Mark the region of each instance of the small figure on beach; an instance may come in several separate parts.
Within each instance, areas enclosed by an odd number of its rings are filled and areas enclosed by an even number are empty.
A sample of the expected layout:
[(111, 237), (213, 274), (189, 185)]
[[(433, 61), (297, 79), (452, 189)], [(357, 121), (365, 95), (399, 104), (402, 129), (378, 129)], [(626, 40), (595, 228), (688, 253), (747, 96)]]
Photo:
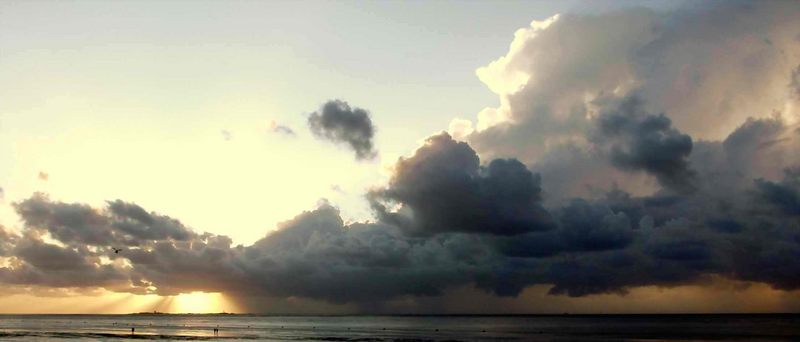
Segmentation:
[(218, 336), (219, 330), (218, 326), (217, 328), (215, 328), (213, 329), (214, 335), (214, 336)]
[(135, 333), (135, 329), (133, 326), (131, 329), (131, 335), (133, 336)]

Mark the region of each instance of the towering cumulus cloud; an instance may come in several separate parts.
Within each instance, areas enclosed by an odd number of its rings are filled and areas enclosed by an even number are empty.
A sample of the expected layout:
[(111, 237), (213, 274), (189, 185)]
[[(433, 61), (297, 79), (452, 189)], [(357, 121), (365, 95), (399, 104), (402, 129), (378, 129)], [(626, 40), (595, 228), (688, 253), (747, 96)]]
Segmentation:
[[(640, 170), (672, 188), (687, 188), (690, 172), (679, 162), (689, 153), (691, 142), (679, 134), (685, 134), (696, 140), (721, 140), (749, 117), (768, 117), (776, 112), (787, 124), (794, 124), (799, 114), (795, 83), (800, 47), (797, 43), (800, 7), (794, 2), (736, 2), (695, 3), (665, 14), (646, 9), (629, 9), (601, 15), (562, 14), (543, 21), (537, 21), (516, 33), (508, 54), (477, 71), (478, 76), (500, 97), (500, 106), (479, 112), (475, 132), (466, 138), (479, 154), (490, 157), (515, 157), (542, 173), (544, 192), (560, 196), (586, 196), (594, 189), (614, 182), (640, 193), (654, 190), (647, 179), (628, 175), (630, 170)], [(663, 136), (661, 156), (671, 158), (669, 162), (642, 159), (633, 154), (638, 147), (600, 156), (589, 132), (605, 122), (603, 113), (612, 112), (621, 100), (635, 96), (639, 100), (637, 111), (665, 115), (660, 121), (670, 127), (657, 134)], [(643, 143), (654, 142), (652, 133)], [(634, 138), (628, 130), (628, 140)]]
[(357, 107), (352, 107), (346, 102), (339, 100), (332, 100), (324, 104), (319, 111), (310, 114), (308, 118), (308, 125), (314, 135), (320, 138), (324, 139), (337, 143), (347, 144), (356, 154), (356, 159), (363, 160), (372, 159), (378, 154), (374, 149), (374, 139), (375, 130), (368, 111)]
[[(0, 283), (19, 288), (104, 288), (112, 291), (169, 295), (194, 291), (222, 292), (232, 296), (309, 299), (372, 308), (383, 303), (441, 296), (458, 289), (473, 288), (497, 297), (515, 297), (531, 286), (546, 286), (550, 294), (580, 297), (611, 293), (623, 295), (636, 287), (707, 284), (720, 279), (764, 284), (779, 290), (800, 290), (800, 137), (797, 88), (800, 59), (800, 2), (705, 2), (664, 14), (636, 8), (600, 15), (563, 14), (518, 30), (508, 54), (478, 71), (479, 76), (500, 98), (500, 106), (479, 112), (474, 130), (464, 119), (457, 120), (461, 140), (444, 133), (433, 135), (411, 155), (397, 160), (387, 184), (377, 184), (366, 196), (375, 212), (376, 222), (345, 223), (335, 206), (326, 204), (290, 219), (250, 246), (233, 246), (229, 237), (197, 232), (177, 220), (122, 201), (110, 201), (102, 208), (54, 201), (39, 193), (14, 205), (22, 221), (20, 229), (0, 229)], [(333, 100), (309, 117), (309, 126), (318, 137), (350, 145), (359, 160), (374, 157), (374, 130), (367, 111)]]

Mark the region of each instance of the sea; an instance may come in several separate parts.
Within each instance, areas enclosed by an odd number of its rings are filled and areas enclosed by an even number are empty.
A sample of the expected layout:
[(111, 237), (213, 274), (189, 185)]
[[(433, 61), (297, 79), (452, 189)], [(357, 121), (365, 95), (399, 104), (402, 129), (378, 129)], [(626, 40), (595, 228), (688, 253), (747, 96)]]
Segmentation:
[(534, 315), (508, 316), (275, 316), (230, 314), (210, 315), (134, 314), (130, 315), (0, 315), (0, 341), (52, 341), (70, 339), (93, 341), (145, 339), (182, 340), (329, 341), (800, 341), (800, 315), (795, 314), (631, 315)]

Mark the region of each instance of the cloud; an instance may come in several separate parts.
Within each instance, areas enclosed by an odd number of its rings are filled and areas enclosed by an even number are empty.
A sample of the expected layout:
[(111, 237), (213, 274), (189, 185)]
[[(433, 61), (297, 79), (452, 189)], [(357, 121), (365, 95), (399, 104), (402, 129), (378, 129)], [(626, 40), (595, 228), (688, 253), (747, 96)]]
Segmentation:
[[(106, 208), (96, 209), (83, 204), (57, 202), (40, 193), (14, 205), (24, 224), (23, 236), (16, 238), (13, 255), (20, 265), (0, 269), (0, 279), (9, 284), (66, 287), (104, 287), (110, 290), (135, 293), (155, 293), (166, 295), (195, 291), (220, 291), (231, 289), (223, 283), (237, 279), (230, 264), (233, 254), (230, 238), (208, 234), (198, 234), (170, 217), (148, 212), (136, 205), (117, 200), (108, 202)], [(58, 243), (47, 242), (42, 236), (47, 236)], [(113, 249), (124, 247), (118, 254)]]
[(316, 137), (330, 141), (339, 144), (346, 144), (354, 151), (358, 160), (369, 160), (376, 158), (377, 152), (374, 148), (374, 141), (375, 129), (370, 118), (369, 112), (363, 109), (356, 107), (352, 107), (346, 102), (339, 100), (332, 100), (327, 102), (316, 112), (310, 114), (308, 118), (308, 125), (312, 132)]
[(45, 194), (35, 194), (30, 198), (13, 205), (27, 228), (45, 231), (63, 243), (76, 245), (117, 246), (137, 246), (146, 245), (154, 240), (174, 239), (180, 241), (191, 240), (195, 234), (176, 220), (169, 217), (148, 213), (135, 204), (123, 202), (119, 200), (108, 202), (108, 208), (104, 210), (97, 210), (86, 205), (51, 201)]
[(271, 132), (288, 136), (295, 136), (296, 134), (293, 129), (287, 126), (278, 124), (276, 121), (272, 120), (269, 125), (269, 129)]
[(0, 225), (0, 257), (11, 255), (13, 247), (16, 243), (18, 236), (14, 233), (10, 231), (6, 228)]
[[(383, 219), (404, 228), (414, 234), (431, 234), (454, 231), (504, 235), (512, 235), (534, 230), (541, 230), (549, 228), (549, 216), (539, 205), (540, 196), (539, 177), (533, 174), (519, 161), (512, 159), (496, 159), (484, 167), (480, 166), (478, 157), (468, 144), (454, 141), (446, 132), (426, 139), (426, 144), (417, 150), (413, 156), (399, 159), (395, 167), (395, 172), (387, 188), (374, 191), (371, 195), (373, 206)], [(391, 212), (386, 208), (395, 203), (403, 206), (397, 211)]]
[(347, 194), (347, 193), (340, 185), (334, 184), (330, 186), (330, 190), (335, 193), (343, 195)]
[[(543, 168), (542, 159), (565, 160), (549, 154), (566, 152), (564, 145), (572, 146), (574, 150), (591, 151), (590, 132), (599, 113), (607, 109), (599, 99), (639, 97), (642, 113), (663, 113), (675, 130), (692, 138), (693, 142), (722, 140), (749, 117), (766, 118), (777, 112), (783, 120), (792, 123), (797, 121), (799, 104), (792, 86), (800, 50), (796, 42), (800, 8), (797, 4), (777, 1), (759, 2), (711, 2), (700, 5), (679, 6), (675, 9), (662, 12), (641, 8), (628, 8), (600, 14), (565, 13), (530, 25), (516, 32), (508, 53), (477, 71), (481, 80), (499, 96), (500, 107), (485, 109), (478, 114), (477, 131), (465, 138), (483, 158), (516, 158), (526, 164)], [(575, 181), (587, 188), (601, 187), (611, 177), (623, 188), (637, 193), (646, 191), (639, 177), (620, 177), (617, 173), (604, 170), (604, 177), (589, 177)], [(591, 153), (586, 153), (587, 160), (580, 163), (596, 168), (605, 168)], [(572, 186), (568, 190), (580, 195), (588, 195)], [(659, 180), (669, 182), (668, 175), (662, 173)]]
[(179, 241), (191, 240), (194, 236), (193, 232), (187, 228), (179, 221), (169, 217), (147, 212), (142, 208), (136, 204), (124, 202), (120, 200), (108, 202), (108, 212), (112, 219), (110, 225), (115, 231), (115, 233), (125, 234), (126, 237), (138, 240), (160, 240), (171, 239)]
[(757, 191), (761, 198), (769, 205), (774, 207), (784, 214), (794, 216), (800, 216), (800, 166), (792, 169), (786, 169), (784, 179), (780, 182), (774, 182), (762, 179), (757, 179), (755, 183)]
[(220, 132), (224, 140), (228, 141), (232, 140), (233, 136), (233, 134), (229, 131), (225, 129), (221, 129)]
[(282, 224), (279, 230), (245, 249), (242, 255), (244, 270), (255, 277), (255, 281), (269, 293), (284, 296), (298, 296), (325, 300), (337, 303), (353, 301), (360, 302), (378, 301), (405, 295), (440, 295), (451, 285), (466, 282), (473, 267), (486, 267), (476, 260), (487, 257), (488, 251), (476, 250), (477, 254), (461, 255), (453, 248), (462, 247), (462, 242), (455, 242), (453, 237), (436, 240), (420, 240), (407, 238), (396, 228), (381, 224), (358, 224), (344, 226), (337, 210), (324, 204), (320, 209), (304, 213)]
[(49, 174), (44, 172), (40, 171), (37, 176), (39, 180), (43, 181), (47, 181), (49, 178)]
[(105, 244), (118, 243), (117, 238), (110, 226), (108, 217), (102, 215), (94, 209), (86, 205), (57, 202), (51, 202), (46, 195), (38, 193), (30, 198), (13, 205), (26, 226), (45, 230), (59, 240), (67, 243), (86, 244)]
[(693, 145), (691, 137), (680, 132), (671, 126), (671, 120), (663, 114), (655, 115), (646, 113), (642, 109), (642, 105), (637, 97), (630, 97), (623, 100), (611, 110), (603, 110), (596, 119), (596, 128), (591, 138), (596, 144), (606, 148), (612, 164), (620, 168), (628, 170), (643, 170), (654, 175), (663, 186), (673, 189), (687, 191), (691, 189), (691, 184), (694, 172), (689, 168), (688, 157), (691, 153)]
[(474, 132), (474, 128), (472, 126), (472, 122), (468, 120), (460, 119), (455, 119), (450, 122), (447, 132), (455, 139), (463, 141), (465, 137), (469, 136), (470, 134)]
[(113, 290), (124, 284), (127, 279), (123, 269), (110, 264), (102, 265), (87, 256), (89, 252), (85, 245), (79, 248), (69, 248), (47, 243), (34, 234), (27, 234), (14, 238), (15, 242), (14, 247), (8, 255), (12, 257), (14, 261), (10, 267), (0, 267), (0, 282), (12, 285), (19, 285), (62, 288), (79, 287), (86, 287), (90, 288), (105, 287)]

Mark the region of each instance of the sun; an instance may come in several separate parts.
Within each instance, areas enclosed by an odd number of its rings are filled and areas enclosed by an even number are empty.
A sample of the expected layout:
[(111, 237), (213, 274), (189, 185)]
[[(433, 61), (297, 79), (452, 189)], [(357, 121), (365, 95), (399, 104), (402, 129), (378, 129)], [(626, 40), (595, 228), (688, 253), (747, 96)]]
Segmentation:
[(169, 311), (173, 313), (220, 313), (225, 311), (222, 295), (219, 293), (193, 292), (175, 296), (170, 306)]

